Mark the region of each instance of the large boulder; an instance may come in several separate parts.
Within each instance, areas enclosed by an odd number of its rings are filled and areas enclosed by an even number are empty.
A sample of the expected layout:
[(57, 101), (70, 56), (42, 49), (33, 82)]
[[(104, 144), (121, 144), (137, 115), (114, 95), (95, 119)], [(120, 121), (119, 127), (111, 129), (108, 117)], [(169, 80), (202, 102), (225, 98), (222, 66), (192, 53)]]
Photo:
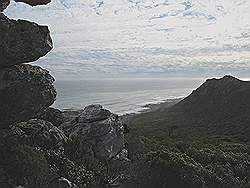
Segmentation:
[(24, 65), (16, 65), (8, 68), (0, 69), (0, 127), (5, 127), (13, 123), (17, 122), (26, 121), (34, 117), (40, 112), (44, 110), (54, 103), (56, 96), (56, 91), (53, 85), (54, 79), (47, 70), (42, 69), (41, 67), (28, 65), (22, 64)]
[(28, 4), (32, 6), (43, 5), (45, 5), (51, 2), (51, 0), (14, 0), (17, 2), (22, 2)]
[[(69, 134), (69, 137), (72, 141), (74, 146), (70, 147), (76, 147), (78, 151), (78, 155), (82, 157), (88, 157), (88, 155), (93, 155), (97, 158), (106, 160), (110, 159), (114, 157), (121, 152), (124, 147), (124, 129), (119, 117), (116, 115), (105, 109), (100, 105), (92, 105), (86, 107), (81, 114), (70, 121), (64, 123), (59, 127), (67, 134)], [(64, 115), (67, 116), (67, 114)]]
[(50, 36), (50, 32), (47, 26), (41, 26), (35, 23), (23, 20), (12, 20), (6, 17), (4, 14), (0, 13), (0, 67), (5, 67), (9, 66), (28, 62), (32, 62), (37, 60), (41, 57), (46, 55), (53, 47), (52, 40)]
[(100, 105), (91, 105), (86, 107), (79, 117), (79, 123), (90, 123), (104, 120), (110, 117), (111, 113), (109, 110), (103, 109), (104, 108)]
[(21, 139), (26, 144), (31, 146), (44, 148), (49, 149), (53, 149), (62, 147), (67, 142), (67, 138), (63, 132), (51, 123), (47, 121), (35, 119), (32, 119), (26, 122), (21, 122), (14, 125), (17, 128), (24, 132), (25, 136), (26, 137)]
[(10, 0), (0, 0), (0, 12), (3, 12), (8, 6), (10, 4)]

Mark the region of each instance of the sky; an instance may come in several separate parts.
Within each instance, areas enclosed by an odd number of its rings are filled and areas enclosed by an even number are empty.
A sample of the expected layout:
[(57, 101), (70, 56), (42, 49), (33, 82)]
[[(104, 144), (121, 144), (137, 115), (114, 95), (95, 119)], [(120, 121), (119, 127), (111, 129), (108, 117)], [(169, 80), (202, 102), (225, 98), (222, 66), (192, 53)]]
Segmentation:
[(244, 0), (54, 0), (46, 6), (31, 7), (22, 3), (11, 2), (11, 6), (4, 12), (10, 17), (16, 19), (25, 19), (49, 26), (54, 43), (54, 49), (45, 57), (38, 60), (34, 65), (39, 65), (47, 69), (58, 79), (119, 78), (126, 77), (130, 78), (143, 77), (211, 77), (229, 74), (239, 77), (250, 77), (250, 1)]

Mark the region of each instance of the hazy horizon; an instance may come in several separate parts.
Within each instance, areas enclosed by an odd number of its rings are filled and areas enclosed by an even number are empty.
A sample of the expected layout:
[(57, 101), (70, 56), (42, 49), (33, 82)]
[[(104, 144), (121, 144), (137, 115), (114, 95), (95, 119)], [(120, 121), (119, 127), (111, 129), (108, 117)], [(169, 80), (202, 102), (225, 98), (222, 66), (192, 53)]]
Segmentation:
[(183, 77), (218, 77), (228, 74), (242, 78), (249, 77), (250, 65), (250, 34), (249, 13), (250, 2), (241, 0), (234, 1), (224, 0), (159, 0), (155, 1), (143, 0), (119, 0), (115, 1), (107, 0), (54, 0), (46, 6), (30, 7), (22, 3), (11, 2), (11, 6), (4, 12), (11, 18), (27, 19), (45, 25), (49, 25), (54, 43), (54, 49), (47, 56), (40, 59), (36, 64), (48, 69), (58, 80), (82, 79), (125, 78)]

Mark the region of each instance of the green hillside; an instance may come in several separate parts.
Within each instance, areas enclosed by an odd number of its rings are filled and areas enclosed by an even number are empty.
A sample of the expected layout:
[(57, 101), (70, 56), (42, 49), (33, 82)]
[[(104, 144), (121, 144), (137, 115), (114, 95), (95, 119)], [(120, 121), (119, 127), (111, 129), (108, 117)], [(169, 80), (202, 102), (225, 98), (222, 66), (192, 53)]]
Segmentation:
[(172, 107), (159, 109), (159, 110), (137, 115), (130, 120), (130, 132), (126, 135), (127, 139), (127, 145), (132, 161), (132, 165), (129, 172), (130, 176), (134, 177), (136, 183), (129, 184), (128, 187), (138, 187), (179, 188), (250, 188), (250, 128), (250, 82), (242, 81), (230, 76), (226, 76), (220, 79), (209, 79), (197, 89), (193, 91), (190, 95)]
[(169, 130), (174, 129), (172, 136), (182, 139), (191, 139), (194, 137), (200, 136), (210, 138), (217, 138), (229, 137), (241, 142), (250, 142), (250, 82), (242, 81), (230, 76), (226, 76), (220, 79), (209, 79), (197, 89), (193, 91), (190, 95), (177, 104), (170, 108), (160, 110), (139, 115), (132, 120), (130, 127), (139, 133), (141, 132), (144, 136), (149, 135), (149, 136), (164, 137), (169, 134)]

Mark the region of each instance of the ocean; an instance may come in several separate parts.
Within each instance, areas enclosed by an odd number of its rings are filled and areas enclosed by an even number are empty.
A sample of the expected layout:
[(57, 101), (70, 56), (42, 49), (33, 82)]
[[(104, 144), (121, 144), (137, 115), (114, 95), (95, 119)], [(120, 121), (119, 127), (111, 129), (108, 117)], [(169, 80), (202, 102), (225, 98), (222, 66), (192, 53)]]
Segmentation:
[(130, 113), (138, 113), (146, 109), (145, 105), (162, 103), (170, 99), (181, 98), (188, 95), (204, 81), (203, 79), (177, 78), (160, 78), (146, 79), (141, 78), (137, 79), (110, 79), (88, 80), (57, 80), (55, 84), (58, 93), (56, 103), (52, 106), (62, 110), (71, 109), (81, 109), (90, 104), (99, 104), (115, 113), (122, 115)]

